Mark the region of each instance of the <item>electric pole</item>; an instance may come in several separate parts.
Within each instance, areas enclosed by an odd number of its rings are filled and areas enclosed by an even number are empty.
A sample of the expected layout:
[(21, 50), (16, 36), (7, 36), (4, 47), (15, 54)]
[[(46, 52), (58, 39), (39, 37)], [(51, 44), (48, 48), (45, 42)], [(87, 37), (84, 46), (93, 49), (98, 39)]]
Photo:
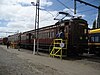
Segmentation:
[(100, 5), (98, 11), (97, 23), (97, 28), (100, 28)]
[[(36, 9), (35, 22), (35, 39), (37, 40), (36, 43), (37, 49), (36, 47), (37, 51), (37, 55), (38, 54), (39, 46), (39, 12), (40, 0), (37, 0), (36, 5)], [(36, 29), (36, 27), (37, 27), (37, 28)]]
[(76, 14), (76, 1), (77, 1), (84, 4), (95, 8), (98, 9), (98, 15), (96, 28), (100, 28), (100, 5), (99, 7), (91, 4), (83, 1), (81, 0), (74, 0), (74, 14)]
[(76, 0), (74, 0), (74, 14), (76, 14)]

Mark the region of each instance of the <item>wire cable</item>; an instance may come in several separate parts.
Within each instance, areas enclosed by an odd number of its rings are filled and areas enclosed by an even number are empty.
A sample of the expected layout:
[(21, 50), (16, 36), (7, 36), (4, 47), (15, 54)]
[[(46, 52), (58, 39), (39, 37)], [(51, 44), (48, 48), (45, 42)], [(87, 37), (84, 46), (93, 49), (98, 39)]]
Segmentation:
[(38, 9), (43, 10), (47, 12), (52, 15), (53, 18), (54, 16), (52, 13), (45, 9), (40, 8)]
[(76, 13), (82, 13), (92, 11), (94, 11), (92, 7), (91, 9), (85, 10), (78, 12)]
[(74, 11), (63, 3), (59, 0), (56, 0), (65, 7), (68, 8), (71, 12), (75, 12)]
[[(83, 7), (87, 5), (85, 5), (83, 6), (82, 4), (76, 7), (78, 8), (82, 8)], [(91, 3), (96, 1), (98, 0), (94, 0), (90, 2), (88, 3)]]

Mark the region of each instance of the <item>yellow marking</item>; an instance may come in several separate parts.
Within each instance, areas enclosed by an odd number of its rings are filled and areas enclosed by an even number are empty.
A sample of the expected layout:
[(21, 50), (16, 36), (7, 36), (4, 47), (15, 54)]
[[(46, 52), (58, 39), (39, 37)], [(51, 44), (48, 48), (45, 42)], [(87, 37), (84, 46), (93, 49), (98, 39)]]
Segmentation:
[[(54, 57), (55, 56), (59, 56), (62, 60), (62, 49), (67, 49), (67, 41), (66, 40), (58, 39), (54, 39), (54, 46), (50, 53), (50, 56)], [(65, 43), (65, 45), (66, 43), (65, 48), (61, 48), (60, 45), (61, 43)], [(59, 46), (56, 46), (57, 45)]]
[(98, 33), (100, 33), (100, 28), (98, 29), (89, 30), (89, 34)]
[(88, 45), (100, 45), (100, 43), (88, 43)]

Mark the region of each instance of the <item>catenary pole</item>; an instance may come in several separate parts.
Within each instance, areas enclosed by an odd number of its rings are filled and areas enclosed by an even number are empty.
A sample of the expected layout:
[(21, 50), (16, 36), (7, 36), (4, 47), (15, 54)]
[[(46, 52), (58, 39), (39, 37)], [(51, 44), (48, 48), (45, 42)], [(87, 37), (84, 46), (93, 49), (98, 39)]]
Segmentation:
[(76, 0), (74, 0), (74, 14), (76, 14)]
[(37, 42), (36, 40), (37, 44), (36, 42), (37, 48), (36, 47), (37, 51), (36, 49), (38, 55), (39, 49), (39, 12), (40, 0), (37, 0), (36, 7), (36, 12), (35, 23), (36, 25), (34, 26), (37, 26), (36, 33), (36, 38)]
[[(35, 36), (34, 39), (35, 37), (34, 41), (33, 50), (33, 54), (35, 54), (35, 50), (36, 51), (38, 55), (39, 45), (39, 35), (38, 37), (39, 33), (39, 12), (40, 0), (37, 0), (36, 3), (36, 4), (33, 2), (30, 3), (34, 6), (36, 6), (36, 10), (35, 19), (35, 29), (34, 34), (35, 32)], [(36, 46), (36, 47), (35, 48), (35, 46)]]

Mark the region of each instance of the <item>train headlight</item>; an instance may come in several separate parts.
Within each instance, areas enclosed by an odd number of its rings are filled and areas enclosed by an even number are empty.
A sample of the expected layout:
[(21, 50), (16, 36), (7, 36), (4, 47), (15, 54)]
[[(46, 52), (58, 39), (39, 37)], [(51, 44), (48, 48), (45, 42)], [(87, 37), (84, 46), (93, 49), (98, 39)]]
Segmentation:
[(82, 37), (79, 38), (82, 40)]
[(88, 39), (88, 37), (85, 38)]

